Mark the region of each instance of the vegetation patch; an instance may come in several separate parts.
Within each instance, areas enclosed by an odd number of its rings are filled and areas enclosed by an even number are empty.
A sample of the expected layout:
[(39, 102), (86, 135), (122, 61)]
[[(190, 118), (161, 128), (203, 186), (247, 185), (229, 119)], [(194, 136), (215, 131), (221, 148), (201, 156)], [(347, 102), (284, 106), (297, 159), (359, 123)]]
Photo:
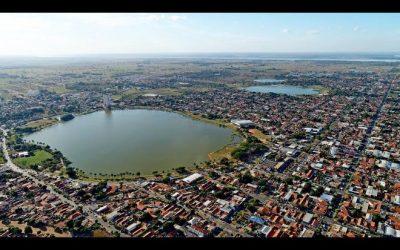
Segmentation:
[(235, 159), (243, 161), (245, 161), (252, 155), (258, 155), (266, 151), (267, 151), (267, 147), (263, 144), (255, 137), (251, 137), (247, 138), (247, 141), (243, 142), (239, 145), (239, 147), (232, 151), (231, 156)]
[(62, 116), (59, 118), (63, 121), (67, 121), (71, 120), (75, 118), (74, 115), (70, 114), (67, 114)]
[(25, 167), (31, 167), (35, 165), (39, 165), (46, 160), (51, 159), (53, 158), (52, 154), (44, 150), (38, 150), (36, 151), (35, 151), (33, 156), (25, 157), (21, 157), (14, 160), (15, 163), (20, 166)]
[(28, 123), (24, 126), (25, 128), (40, 129), (54, 124), (58, 122), (59, 121), (55, 118), (45, 118), (35, 121), (33, 121)]
[(249, 132), (255, 137), (259, 140), (264, 143), (266, 143), (271, 140), (270, 136), (265, 135), (264, 133), (257, 129), (249, 129)]
[(209, 153), (208, 156), (211, 161), (218, 161), (224, 158), (231, 160), (233, 159), (231, 153), (232, 155), (232, 153), (238, 145), (228, 145), (219, 150)]

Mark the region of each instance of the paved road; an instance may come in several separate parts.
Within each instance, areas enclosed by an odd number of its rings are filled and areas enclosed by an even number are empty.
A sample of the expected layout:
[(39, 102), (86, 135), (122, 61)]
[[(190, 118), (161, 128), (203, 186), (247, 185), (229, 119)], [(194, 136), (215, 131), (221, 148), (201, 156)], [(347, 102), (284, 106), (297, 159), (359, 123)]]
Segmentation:
[(239, 235), (243, 237), (254, 237), (246, 233), (241, 232), (231, 224), (214, 217), (211, 215), (200, 210), (196, 211), (196, 213), (204, 219), (214, 222), (219, 227), (233, 236)]
[(5, 166), (13, 171), (21, 174), (21, 175), (30, 179), (37, 185), (45, 185), (48, 191), (57, 197), (62, 201), (70, 205), (75, 208), (82, 207), (83, 212), (87, 214), (92, 220), (96, 221), (103, 226), (106, 231), (110, 233), (115, 232), (119, 232), (121, 236), (125, 237), (129, 237), (129, 235), (125, 234), (119, 230), (109, 223), (103, 221), (100, 216), (96, 215), (89, 207), (90, 206), (79, 205), (74, 201), (59, 193), (50, 185), (35, 177), (36, 173), (35, 171), (22, 169), (13, 163), (10, 157), (7, 149), (6, 140), (7, 133), (4, 129), (0, 128), (2, 130), (4, 137), (2, 144), (3, 150), (3, 154), (6, 160)]
[[(221, 228), (225, 231), (229, 233), (233, 236), (236, 235), (240, 235), (243, 237), (252, 237), (251, 235), (244, 233), (241, 232), (231, 224), (228, 223), (210, 215), (199, 210), (198, 209), (195, 213), (204, 219), (210, 221), (214, 222), (218, 225), (217, 226)], [(152, 195), (152, 196), (157, 198), (165, 202), (168, 202), (168, 199), (165, 198), (165, 196), (152, 191), (152, 190), (145, 189), (137, 185), (137, 188), (142, 191)], [(177, 201), (177, 205), (181, 206), (183, 208), (188, 211), (192, 210), (185, 205)]]
[[(368, 127), (367, 131), (363, 138), (361, 145), (357, 150), (357, 153), (353, 160), (351, 165), (356, 169), (362, 156), (363, 156), (368, 142), (378, 119), (388, 96), (390, 92), (394, 81), (389, 86), (381, 102), (381, 103), (373, 117), (372, 121)], [(356, 171), (353, 171), (347, 181), (346, 185), (342, 191), (335, 191), (340, 194), (341, 200), (339, 206), (340, 208), (344, 201), (342, 196), (345, 194), (349, 194), (355, 197), (372, 200), (378, 201), (370, 197), (361, 197), (353, 193), (350, 194), (348, 190), (352, 183), (353, 177)], [(340, 223), (335, 220), (335, 223), (352, 229), (358, 231), (363, 231), (369, 236), (376, 236), (376, 233), (368, 230), (363, 230), (357, 227), (355, 227), (348, 223), (344, 225)], [(331, 218), (326, 222), (332, 223)], [(385, 202), (381, 203), (385, 205), (390, 205)]]

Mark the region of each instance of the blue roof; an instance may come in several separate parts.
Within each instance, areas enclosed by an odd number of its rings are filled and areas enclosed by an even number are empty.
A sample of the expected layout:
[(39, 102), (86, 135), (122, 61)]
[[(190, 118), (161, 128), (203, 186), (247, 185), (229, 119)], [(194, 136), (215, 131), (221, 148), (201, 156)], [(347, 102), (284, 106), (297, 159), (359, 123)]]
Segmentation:
[(258, 224), (262, 225), (266, 222), (264, 220), (260, 218), (255, 216), (251, 216), (249, 219), (249, 220)]
[(329, 202), (331, 202), (333, 198), (333, 196), (325, 193), (323, 193), (320, 197), (320, 198), (325, 200)]

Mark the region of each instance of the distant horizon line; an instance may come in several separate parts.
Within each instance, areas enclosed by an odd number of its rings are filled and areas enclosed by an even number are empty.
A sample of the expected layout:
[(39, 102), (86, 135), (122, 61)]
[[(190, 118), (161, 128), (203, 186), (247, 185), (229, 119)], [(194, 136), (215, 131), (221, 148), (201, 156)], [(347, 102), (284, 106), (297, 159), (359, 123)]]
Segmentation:
[(129, 53), (131, 52), (123, 53), (83, 53), (71, 54), (49, 55), (17, 55), (13, 54), (7, 55), (0, 55), (0, 58), (60, 58), (79, 57), (108, 56), (124, 56), (147, 55), (247, 55), (261, 54), (270, 55), (308, 55), (312, 54), (316, 55), (370, 55), (389, 54), (400, 57), (400, 51), (381, 51), (373, 52), (360, 51), (356, 52), (139, 52)]

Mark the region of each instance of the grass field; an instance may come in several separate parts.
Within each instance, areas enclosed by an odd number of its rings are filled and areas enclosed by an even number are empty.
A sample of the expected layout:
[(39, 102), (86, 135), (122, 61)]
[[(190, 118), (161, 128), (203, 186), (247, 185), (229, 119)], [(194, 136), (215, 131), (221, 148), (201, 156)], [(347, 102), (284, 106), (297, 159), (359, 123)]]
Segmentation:
[(7, 139), (8, 143), (12, 144), (16, 144), (16, 140), (17, 136), (14, 134), (9, 134), (9, 137)]
[(38, 150), (36, 151), (35, 151), (34, 155), (29, 157), (24, 157), (18, 158), (14, 160), (14, 163), (22, 167), (29, 167), (35, 165), (37, 165), (46, 160), (52, 158), (52, 155), (46, 151), (42, 150)]
[(60, 121), (56, 118), (44, 118), (42, 119), (30, 122), (25, 125), (25, 127), (29, 128), (33, 128), (36, 129), (36, 128), (40, 129), (54, 124)]
[(107, 232), (103, 230), (96, 230), (94, 231), (93, 232), (93, 237), (97, 238), (108, 237), (112, 237), (112, 235)]
[(58, 94), (63, 94), (67, 92), (68, 92), (68, 91), (65, 86), (66, 85), (54, 85), (56, 86), (51, 86), (50, 85), (49, 90), (54, 92)]
[(328, 94), (330, 89), (327, 87), (320, 85), (311, 85), (310, 87), (319, 91), (321, 95), (322, 94), (324, 95)]
[[(126, 91), (122, 93), (122, 97), (127, 97), (131, 96), (149, 94), (168, 95), (173, 96), (180, 95), (182, 94), (180, 90), (179, 89), (171, 88), (160, 88), (158, 89), (151, 89), (145, 90), (131, 89)], [(121, 99), (122, 98), (118, 95), (112, 97), (117, 100)]]
[(262, 142), (265, 143), (269, 142), (271, 140), (270, 136), (263, 134), (260, 130), (256, 129), (249, 129), (249, 131), (251, 134)]
[(223, 125), (228, 128), (233, 129), (231, 130), (237, 131), (238, 129), (236, 126), (231, 123), (228, 123), (222, 120), (218, 119), (211, 120), (203, 117), (200, 115), (196, 115), (192, 113), (188, 112), (178, 112), (181, 113), (184, 115), (191, 117), (192, 119), (201, 121), (209, 123), (216, 125)]
[(391, 90), (389, 94), (390, 99), (391, 98), (394, 98), (400, 96), (400, 91), (398, 90)]
[(222, 159), (222, 158), (226, 158), (230, 160), (235, 161), (231, 154), (236, 147), (237, 149), (237, 145), (228, 145), (223, 148), (219, 150), (209, 153), (208, 156), (211, 161), (218, 161)]
[[(33, 235), (37, 235), (48, 236), (53, 235), (57, 237), (71, 237), (71, 234), (68, 232), (57, 233), (53, 227), (46, 227), (45, 230), (44, 230), (40, 228), (31, 227), (32, 229)], [(3, 229), (7, 230), (9, 226), (13, 226), (18, 228), (24, 231), (24, 230), (27, 225), (27, 223), (20, 223), (17, 221), (12, 221), (11, 220), (10, 225), (6, 225), (1, 222), (0, 223), (0, 228)]]

